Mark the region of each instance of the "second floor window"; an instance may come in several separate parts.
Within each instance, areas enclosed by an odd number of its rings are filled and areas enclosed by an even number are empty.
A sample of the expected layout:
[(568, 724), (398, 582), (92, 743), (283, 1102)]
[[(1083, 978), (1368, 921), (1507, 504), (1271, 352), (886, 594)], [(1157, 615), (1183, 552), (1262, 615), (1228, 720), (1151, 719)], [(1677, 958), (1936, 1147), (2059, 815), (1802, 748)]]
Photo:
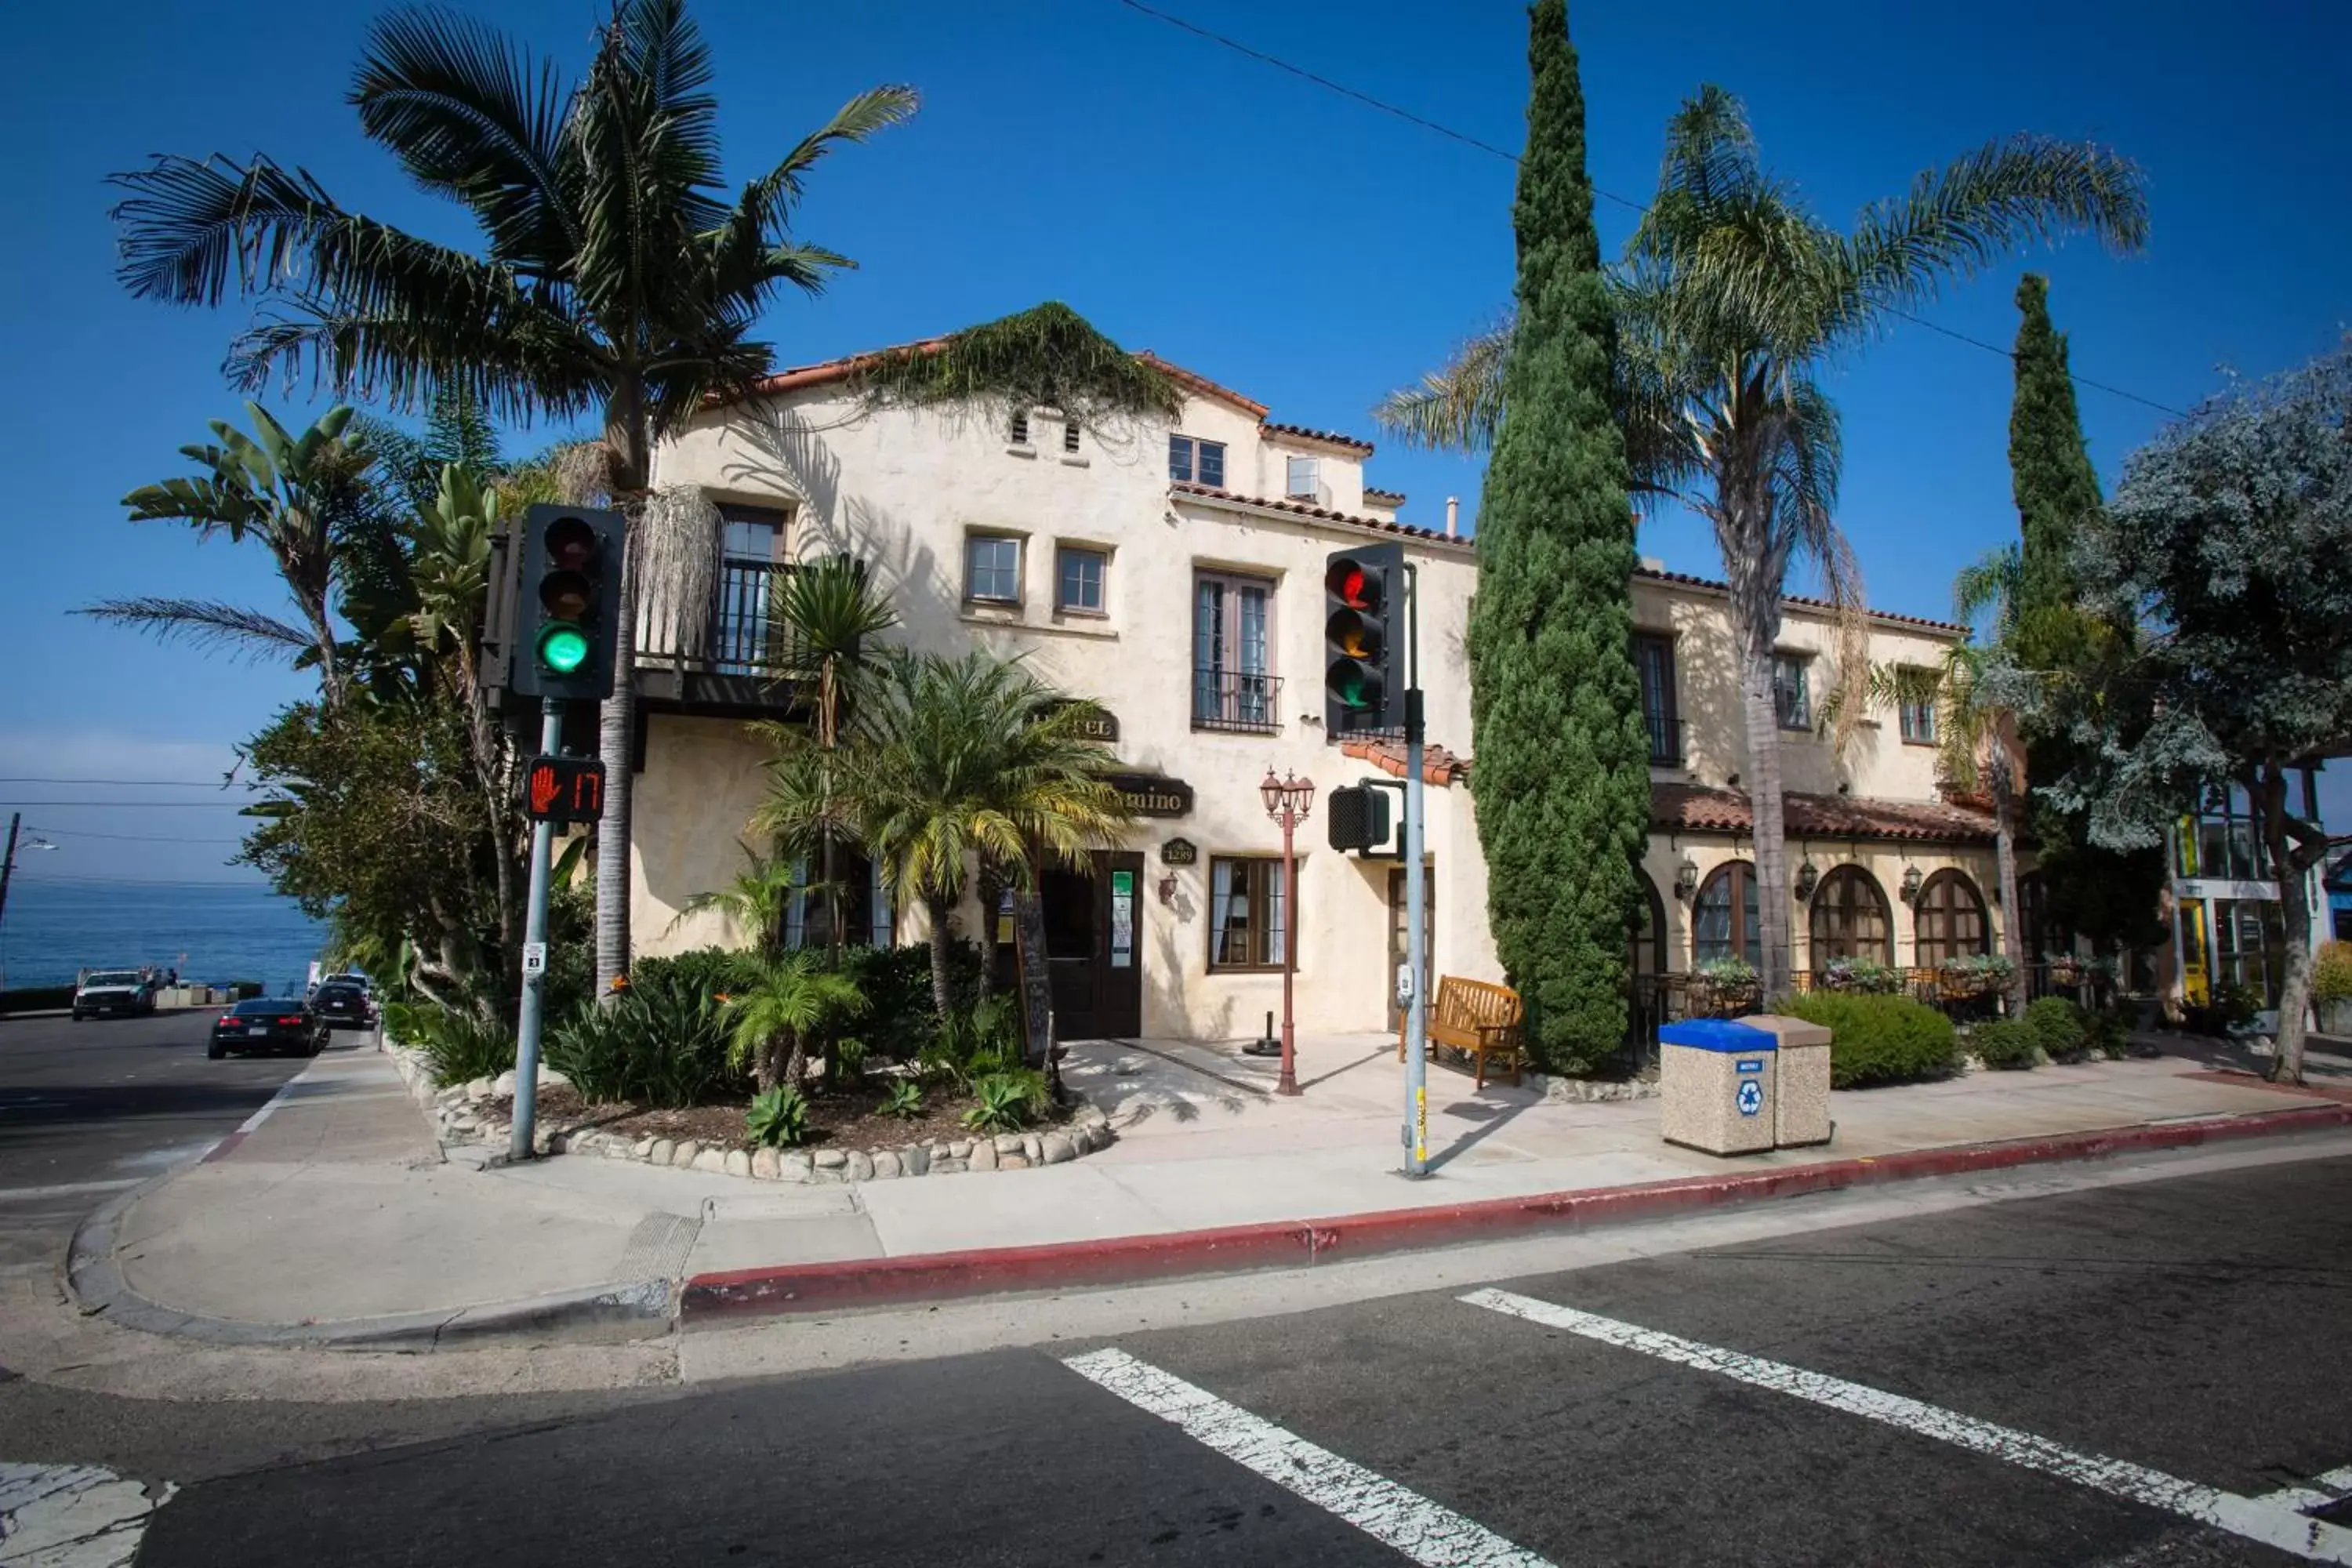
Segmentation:
[(1906, 669), (1901, 672), (1900, 698), (1898, 709), (1901, 739), (1907, 743), (1931, 745), (1937, 742), (1936, 710), (1936, 677), (1932, 671), (1921, 669)]
[(1809, 731), (1811, 727), (1809, 689), (1809, 660), (1801, 656), (1776, 655), (1773, 660), (1773, 681), (1775, 706), (1779, 726), (1783, 730)]
[(1223, 489), (1225, 482), (1224, 468), (1225, 447), (1223, 444), (1171, 433), (1170, 439), (1170, 477), (1172, 481), (1192, 482)]
[(774, 585), (781, 576), (786, 514), (779, 510), (722, 502), (719, 507), (722, 523), (722, 556), (711, 654), (724, 673), (747, 673), (782, 653), (771, 646), (770, 603)]
[(1196, 577), (1193, 653), (1195, 671), (1192, 716), (1195, 728), (1271, 731), (1278, 727), (1276, 699), (1279, 684), (1272, 670), (1270, 625), (1273, 584), (1265, 580), (1204, 573)]
[(1021, 541), (1016, 538), (988, 535), (971, 535), (967, 537), (965, 596), (968, 600), (999, 604), (1019, 604), (1020, 598)]
[(1062, 611), (1095, 615), (1106, 613), (1105, 586), (1107, 554), (1102, 551), (1064, 545), (1056, 551), (1056, 607)]
[(1323, 498), (1319, 472), (1319, 459), (1308, 457), (1289, 457), (1286, 461), (1286, 496), (1290, 499), (1319, 501)]
[(1673, 767), (1681, 765), (1680, 724), (1678, 715), (1673, 637), (1664, 636), (1638, 633), (1633, 641), (1633, 652), (1640, 685), (1643, 717), (1648, 738), (1648, 761), (1653, 766)]

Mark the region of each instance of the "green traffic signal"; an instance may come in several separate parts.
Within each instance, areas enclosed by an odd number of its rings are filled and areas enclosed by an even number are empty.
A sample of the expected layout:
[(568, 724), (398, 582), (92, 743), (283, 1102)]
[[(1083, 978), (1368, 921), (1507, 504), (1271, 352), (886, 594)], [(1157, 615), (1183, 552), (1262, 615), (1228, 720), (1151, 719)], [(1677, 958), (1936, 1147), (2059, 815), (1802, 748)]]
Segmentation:
[(568, 675), (579, 669), (586, 660), (590, 652), (588, 636), (577, 624), (555, 620), (543, 626), (538, 637), (537, 655), (542, 668), (557, 675)]

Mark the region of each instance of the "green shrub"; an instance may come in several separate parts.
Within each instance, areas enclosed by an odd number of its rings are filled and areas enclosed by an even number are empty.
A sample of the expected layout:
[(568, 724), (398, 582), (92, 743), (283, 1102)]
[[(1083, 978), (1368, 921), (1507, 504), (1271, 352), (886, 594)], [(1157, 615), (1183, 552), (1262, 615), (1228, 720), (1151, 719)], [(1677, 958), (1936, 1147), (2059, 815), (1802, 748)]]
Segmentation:
[(504, 1018), (490, 1018), (471, 1011), (448, 1009), (429, 1002), (405, 1003), (387, 1001), (383, 1007), (385, 1027), (395, 1038), (424, 1052), (436, 1087), (446, 1087), (485, 1078), (494, 1079), (516, 1065), (517, 1043)]
[(2086, 1049), (2087, 1022), (2083, 1009), (2071, 999), (2053, 995), (2038, 998), (2028, 1005), (2021, 1020), (2040, 1047), (2053, 1062), (2078, 1059)]
[(999, 992), (982, 1005), (953, 1016), (936, 1028), (930, 1041), (917, 1056), (918, 1066), (923, 1073), (963, 1088), (986, 1076), (1024, 1068), (1024, 1047), (1021, 1036), (1017, 997)]
[(696, 998), (725, 994), (739, 977), (741, 956), (732, 950), (712, 946), (664, 956), (651, 956), (636, 960), (630, 967), (630, 994), (641, 996), (660, 994), (685, 1003)]
[(1987, 1068), (2000, 1069), (2025, 1069), (2035, 1065), (2038, 1038), (2033, 1026), (2021, 1020), (1992, 1021), (1977, 1026), (1970, 1037), (1969, 1045)]
[(1937, 1011), (1906, 996), (1818, 993), (1790, 998), (1781, 1009), (1789, 1015), (1831, 1028), (1832, 1087), (1841, 1089), (1948, 1075), (1957, 1063), (1957, 1035), (1951, 1021)]
[(591, 1101), (674, 1108), (726, 1099), (748, 1088), (746, 1077), (730, 1065), (729, 1031), (723, 1005), (715, 994), (702, 990), (698, 975), (659, 973), (644, 986), (633, 984), (627, 994), (609, 1007), (583, 1006), (549, 1033), (545, 1058)]
[(901, 1078), (893, 1082), (879, 1108), (882, 1113), (904, 1120), (910, 1120), (921, 1114), (923, 1110), (923, 1094), (921, 1083), (914, 1079)]
[(2121, 1059), (2129, 1054), (2138, 1009), (2129, 1005), (2117, 1005), (2095, 1010), (2085, 1015), (2084, 1043), (2086, 1048), (2109, 1059)]
[(2315, 1004), (2352, 1000), (2352, 942), (2332, 941), (2322, 945), (2314, 960), (2311, 980), (2311, 998)]
[[(931, 1043), (940, 1023), (932, 1000), (929, 951), (926, 945), (854, 947), (844, 951), (843, 968), (868, 999), (872, 1009), (861, 1031), (870, 1050), (891, 1061), (912, 1060)], [(964, 943), (952, 963), (954, 988), (961, 994), (976, 990), (979, 964), (977, 945)]]
[(1051, 1100), (1045, 1075), (1033, 1069), (1018, 1068), (989, 1073), (975, 1079), (972, 1086), (974, 1104), (963, 1113), (964, 1124), (977, 1131), (998, 1132), (1019, 1131), (1046, 1109)]
[(2248, 987), (2223, 983), (2211, 987), (2209, 1003), (2189, 1006), (2184, 1010), (2187, 1026), (2190, 1032), (2220, 1037), (2252, 1027), (2260, 1010), (2260, 998)]
[(762, 1092), (753, 1100), (746, 1114), (746, 1131), (752, 1142), (768, 1147), (792, 1147), (803, 1142), (807, 1133), (808, 1101), (799, 1089), (788, 1085), (780, 1085)]

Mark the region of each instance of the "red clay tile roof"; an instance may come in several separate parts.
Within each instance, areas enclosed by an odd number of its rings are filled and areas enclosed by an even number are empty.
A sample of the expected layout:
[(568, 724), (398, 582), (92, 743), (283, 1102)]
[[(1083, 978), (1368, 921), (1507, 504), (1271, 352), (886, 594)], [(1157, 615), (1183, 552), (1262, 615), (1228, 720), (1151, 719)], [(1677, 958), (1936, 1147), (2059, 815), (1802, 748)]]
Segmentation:
[(1402, 506), (1407, 498), (1404, 492), (1394, 491), (1367, 485), (1362, 491), (1366, 501), (1392, 506)]
[(1348, 435), (1269, 420), (1261, 420), (1261, 429), (1280, 436), (1295, 437), (1345, 448), (1369, 457), (1375, 449), (1372, 444)]
[(1204, 395), (1221, 400), (1247, 412), (1254, 417), (1263, 421), (1267, 411), (1267, 407), (1198, 374), (1167, 361), (1150, 350), (1138, 351), (1136, 357), (1160, 370), (1181, 384)]
[[(1636, 569), (1636, 577), (1728, 594), (1726, 583), (1688, 574), (1641, 566)], [(1872, 608), (1866, 613), (1874, 619), (1921, 626), (1948, 634), (1965, 635), (1967, 628), (1956, 624)], [(1783, 595), (1782, 603), (1825, 610), (1835, 609), (1828, 601), (1814, 597)]]
[(1253, 509), (1334, 521), (1374, 531), (1389, 533), (1466, 549), (1472, 541), (1449, 537), (1442, 532), (1400, 522), (1316, 507), (1307, 503), (1247, 496), (1189, 481), (1171, 481), (1169, 487), (1171, 495), (1194, 496)]
[[(1784, 826), (1788, 836), (1926, 842), (1992, 843), (1996, 825), (1990, 816), (1945, 804), (1789, 793), (1784, 794)], [(1653, 783), (1652, 820), (1654, 829), (1667, 831), (1751, 833), (1754, 826), (1750, 797), (1744, 792), (1677, 783)]]
[[(1406, 749), (1402, 740), (1376, 739), (1343, 739), (1339, 745), (1344, 755), (1369, 762), (1391, 776), (1402, 778), (1406, 773)], [(1444, 788), (1469, 780), (1470, 762), (1439, 744), (1425, 744), (1423, 754), (1423, 783)]]

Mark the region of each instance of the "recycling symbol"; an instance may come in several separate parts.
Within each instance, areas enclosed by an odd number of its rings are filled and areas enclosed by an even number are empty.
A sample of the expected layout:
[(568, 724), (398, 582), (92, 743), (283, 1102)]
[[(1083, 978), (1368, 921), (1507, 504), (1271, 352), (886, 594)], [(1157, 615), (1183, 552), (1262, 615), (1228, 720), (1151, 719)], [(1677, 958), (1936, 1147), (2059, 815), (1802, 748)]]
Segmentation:
[(1763, 1099), (1760, 1083), (1753, 1079), (1745, 1079), (1739, 1083), (1736, 1102), (1740, 1115), (1751, 1117), (1759, 1114)]

